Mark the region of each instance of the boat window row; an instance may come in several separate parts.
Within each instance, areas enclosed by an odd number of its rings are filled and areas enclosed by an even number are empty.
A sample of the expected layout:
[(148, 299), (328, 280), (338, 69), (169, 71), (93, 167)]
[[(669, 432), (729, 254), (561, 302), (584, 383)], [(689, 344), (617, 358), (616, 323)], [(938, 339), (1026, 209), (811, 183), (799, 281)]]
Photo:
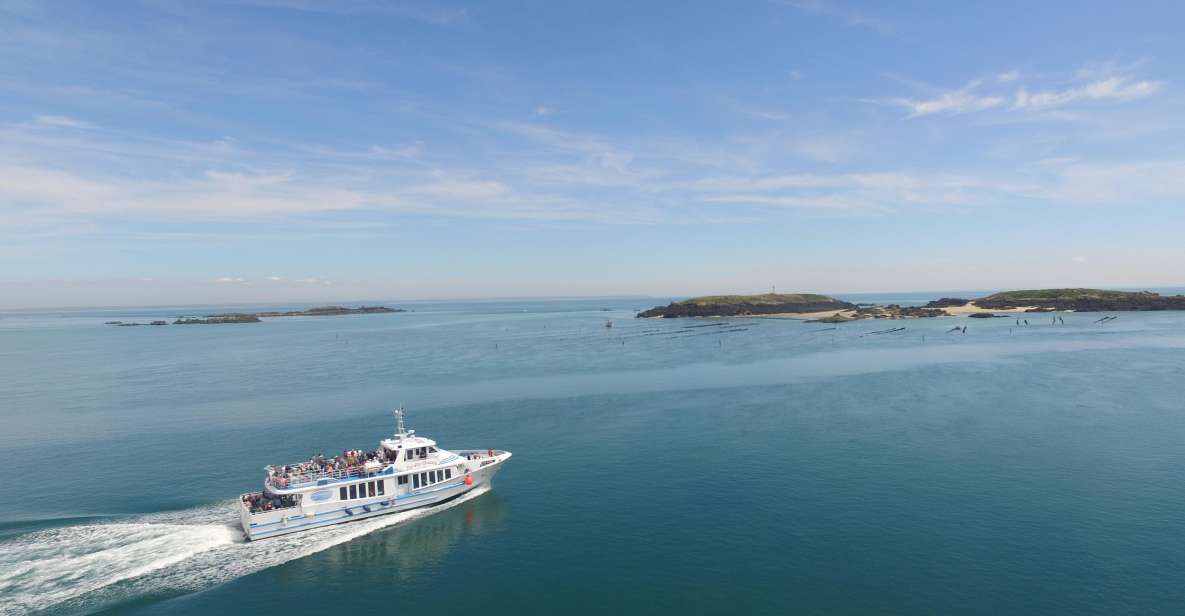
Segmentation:
[(346, 500), (379, 496), (385, 495), (385, 481), (380, 480), (376, 481), (363, 482), (339, 487), (339, 496), (340, 500)]
[[(452, 479), (452, 469), (444, 469), (442, 470), (423, 472), (411, 475), (413, 479), (413, 489), (417, 489), (421, 487)], [(400, 477), (401, 483), (406, 483), (406, 476)]]
[(405, 460), (422, 459), (426, 459), (429, 453), (436, 453), (437, 449), (434, 447), (422, 447), (418, 448), (405, 450)]

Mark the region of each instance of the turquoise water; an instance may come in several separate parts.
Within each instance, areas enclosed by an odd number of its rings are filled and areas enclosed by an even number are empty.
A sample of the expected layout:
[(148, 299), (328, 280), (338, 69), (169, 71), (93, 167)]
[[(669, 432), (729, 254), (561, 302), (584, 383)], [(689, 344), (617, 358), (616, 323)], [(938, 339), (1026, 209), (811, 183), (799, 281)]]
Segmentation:
[[(0, 456), (8, 475), (0, 505), (0, 614), (49, 613), (169, 614), (262, 613), (291, 615), (427, 609), (456, 613), (1016, 613), (1179, 613), (1185, 595), (1185, 313), (1126, 313), (1106, 326), (1091, 323), (1101, 315), (1072, 314), (1058, 327), (1039, 314), (1019, 328), (1012, 319), (951, 318), (828, 325), (776, 320), (681, 321), (628, 318), (656, 300), (608, 300), (415, 304), (405, 314), (276, 319), (253, 325), (116, 328), (101, 323), (208, 312), (207, 308), (0, 312)], [(313, 452), (371, 446), (392, 428), (388, 409), (403, 402), (412, 427), (451, 448), (505, 448), (516, 454), (489, 491), (442, 508), (246, 544), (235, 529), (234, 495), (259, 487), (263, 464), (303, 459)], [(905, 332), (873, 334), (897, 325)]]

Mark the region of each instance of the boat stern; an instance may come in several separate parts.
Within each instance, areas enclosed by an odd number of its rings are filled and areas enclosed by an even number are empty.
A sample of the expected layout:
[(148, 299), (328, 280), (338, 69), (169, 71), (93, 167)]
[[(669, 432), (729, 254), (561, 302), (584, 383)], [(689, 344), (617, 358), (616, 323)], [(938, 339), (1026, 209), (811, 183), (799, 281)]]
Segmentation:
[(251, 524), (253, 515), (248, 504), (248, 498), (252, 495), (244, 494), (240, 495), (239, 508), (240, 523), (245, 535), (249, 539), (251, 539)]

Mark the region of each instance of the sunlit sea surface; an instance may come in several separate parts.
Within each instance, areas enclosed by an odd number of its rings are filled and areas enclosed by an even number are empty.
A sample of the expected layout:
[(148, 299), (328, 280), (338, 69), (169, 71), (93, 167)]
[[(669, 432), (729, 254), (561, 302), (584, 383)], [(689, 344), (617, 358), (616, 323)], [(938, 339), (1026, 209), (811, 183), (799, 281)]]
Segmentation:
[[(231, 614), (302, 615), (431, 612), (458, 614), (590, 613), (1181, 614), (1185, 594), (1185, 313), (1120, 313), (1120, 319), (1097, 325), (1100, 314), (1067, 314), (1058, 326), (1044, 313), (994, 319), (947, 318), (826, 324), (770, 319), (639, 320), (633, 312), (668, 300), (620, 299), (402, 304), (410, 313), (269, 319), (259, 324), (117, 328), (104, 321), (145, 321), (252, 307), (200, 307), (0, 312), (0, 460), (6, 475), (0, 506), (0, 613)], [(448, 448), (503, 448), (516, 454), (489, 489), (444, 506), (245, 544), (236, 524), (235, 496), (260, 487), (264, 464), (302, 461), (313, 453), (372, 447), (393, 429), (390, 408), (405, 404), (411, 426)], [(847, 296), (851, 301), (917, 304), (947, 293)]]

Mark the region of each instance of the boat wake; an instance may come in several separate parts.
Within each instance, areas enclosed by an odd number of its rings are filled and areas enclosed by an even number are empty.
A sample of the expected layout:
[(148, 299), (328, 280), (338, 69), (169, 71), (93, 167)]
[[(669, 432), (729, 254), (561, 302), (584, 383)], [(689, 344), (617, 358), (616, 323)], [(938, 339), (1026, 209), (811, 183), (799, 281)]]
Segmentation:
[(237, 501), (231, 501), (183, 511), (150, 514), (124, 520), (62, 527), (38, 531), (0, 543), (0, 615), (12, 616), (53, 608), (56, 613), (87, 613), (132, 599), (171, 596), (201, 590), (332, 547), (376, 530), (419, 518), (476, 498), (490, 489), (486, 485), (445, 504), (247, 543), (238, 524)]

